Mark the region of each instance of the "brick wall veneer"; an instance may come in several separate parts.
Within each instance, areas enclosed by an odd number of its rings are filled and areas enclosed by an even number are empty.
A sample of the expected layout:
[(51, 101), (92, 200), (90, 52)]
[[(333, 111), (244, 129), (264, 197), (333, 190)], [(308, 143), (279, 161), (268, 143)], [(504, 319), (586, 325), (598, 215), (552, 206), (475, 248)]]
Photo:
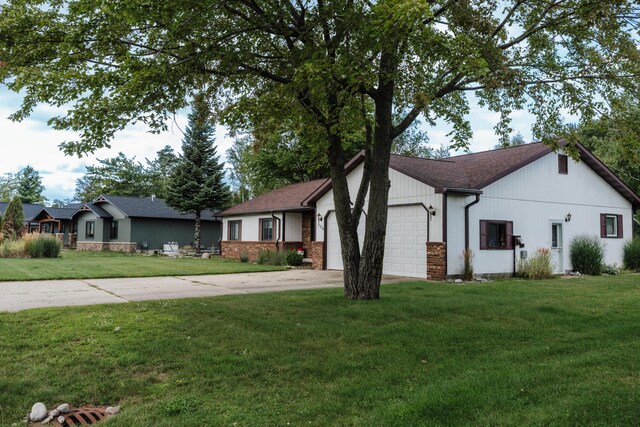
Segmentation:
[(121, 252), (132, 253), (136, 251), (137, 247), (137, 242), (96, 242), (78, 241), (76, 244), (76, 249), (80, 251), (95, 251), (108, 250), (112, 251)]
[(302, 214), (302, 244), (305, 251), (305, 256), (313, 259), (312, 252), (312, 228), (315, 224), (314, 225), (315, 217), (314, 212), (306, 212)]
[[(269, 251), (277, 251), (278, 249), (274, 241), (221, 241), (221, 257), (228, 259), (235, 259), (239, 260), (242, 253), (246, 253), (250, 262), (255, 261), (260, 250)], [(281, 250), (287, 251), (292, 250), (296, 250), (303, 242), (280, 242), (279, 246)]]
[(316, 270), (320, 270), (324, 269), (324, 241), (312, 241), (311, 244), (311, 248), (312, 268)]
[(442, 281), (446, 279), (446, 243), (442, 242), (427, 242), (427, 279)]

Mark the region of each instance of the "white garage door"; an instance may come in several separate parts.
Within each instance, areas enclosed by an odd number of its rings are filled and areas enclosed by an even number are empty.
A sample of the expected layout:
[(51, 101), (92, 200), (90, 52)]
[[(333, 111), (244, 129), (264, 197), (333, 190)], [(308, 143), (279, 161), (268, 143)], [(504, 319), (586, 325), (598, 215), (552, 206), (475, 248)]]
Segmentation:
[[(426, 278), (426, 263), (427, 211), (420, 205), (389, 207), (385, 247), (385, 255), (383, 265), (383, 273), (411, 277)], [(335, 215), (333, 212), (327, 220), (327, 269), (343, 270), (343, 268), (338, 231)], [(364, 217), (358, 230), (361, 248), (364, 238)]]

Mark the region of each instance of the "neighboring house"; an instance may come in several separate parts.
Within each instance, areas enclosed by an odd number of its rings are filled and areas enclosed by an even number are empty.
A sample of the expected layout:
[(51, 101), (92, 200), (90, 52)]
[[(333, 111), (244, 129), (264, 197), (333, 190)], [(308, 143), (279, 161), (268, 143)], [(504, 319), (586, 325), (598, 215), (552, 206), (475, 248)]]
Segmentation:
[[(195, 215), (183, 215), (169, 206), (161, 199), (154, 197), (133, 197), (101, 195), (92, 202), (83, 204), (74, 213), (73, 218), (77, 226), (77, 241), (76, 246), (78, 250), (109, 250), (131, 252), (139, 249), (162, 250), (164, 245), (170, 242), (177, 242), (179, 246), (189, 245), (193, 243), (195, 227)], [(203, 211), (201, 221), (201, 247), (217, 247), (221, 235), (221, 219), (208, 211)]]
[[(30, 233), (38, 230), (38, 224), (37, 220), (34, 219), (37, 214), (45, 207), (41, 205), (24, 203), (22, 205), (24, 218), (25, 222), (25, 232)], [(9, 203), (7, 202), (0, 202), (0, 217), (4, 218), (5, 213)]]
[(34, 232), (43, 233), (48, 233), (55, 234), (63, 243), (64, 247), (75, 247), (76, 239), (76, 234), (75, 222), (73, 217), (80, 205), (68, 205), (61, 208), (46, 207), (41, 209), (39, 213), (35, 215), (33, 220), (38, 223), (38, 227)]
[[(413, 277), (439, 279), (462, 274), (461, 254), (466, 246), (473, 251), (475, 272), (479, 274), (512, 274), (519, 259), (532, 255), (539, 248), (550, 248), (557, 274), (570, 269), (568, 246), (576, 235), (585, 234), (599, 236), (606, 249), (605, 262), (621, 264), (624, 243), (631, 237), (633, 211), (640, 208), (640, 198), (582, 145), (577, 146), (581, 162), (575, 162), (561, 151), (555, 153), (541, 142), (438, 160), (392, 155), (390, 161), (389, 207), (383, 273)], [(309, 196), (300, 203), (300, 208), (305, 208), (314, 225), (312, 258), (315, 268), (342, 269), (342, 259), (330, 180), (326, 180), (316, 190), (310, 189)], [(362, 173), (364, 156), (360, 153), (346, 165), (350, 194), (355, 197)], [(231, 221), (238, 221), (226, 215), (232, 209), (224, 212), (223, 254)], [(366, 219), (360, 221), (359, 234), (363, 239)], [(260, 197), (275, 200), (273, 192)], [(251, 216), (251, 210), (243, 209), (244, 216)]]
[(295, 250), (302, 247), (307, 257), (311, 258), (312, 242), (315, 238), (315, 209), (311, 206), (302, 205), (305, 199), (328, 180), (322, 179), (308, 182), (293, 184), (273, 191), (223, 211), (220, 215), (224, 217), (223, 226), (223, 238), (221, 244), (221, 253), (222, 257), (238, 259), (241, 255), (246, 254), (249, 260), (254, 261), (260, 250), (270, 251)]

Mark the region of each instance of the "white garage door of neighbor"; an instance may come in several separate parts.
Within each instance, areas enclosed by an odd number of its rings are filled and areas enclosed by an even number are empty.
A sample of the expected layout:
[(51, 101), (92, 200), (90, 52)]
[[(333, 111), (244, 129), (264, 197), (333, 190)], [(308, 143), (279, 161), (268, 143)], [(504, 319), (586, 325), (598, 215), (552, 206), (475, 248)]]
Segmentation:
[[(427, 213), (421, 205), (412, 205), (408, 206), (389, 207), (385, 246), (385, 255), (383, 265), (383, 273), (385, 274), (411, 277), (426, 278), (426, 267)], [(327, 269), (342, 270), (343, 268), (338, 230), (334, 212), (327, 219)], [(364, 228), (365, 219), (363, 218), (358, 230), (361, 248), (363, 243), (365, 227)]]

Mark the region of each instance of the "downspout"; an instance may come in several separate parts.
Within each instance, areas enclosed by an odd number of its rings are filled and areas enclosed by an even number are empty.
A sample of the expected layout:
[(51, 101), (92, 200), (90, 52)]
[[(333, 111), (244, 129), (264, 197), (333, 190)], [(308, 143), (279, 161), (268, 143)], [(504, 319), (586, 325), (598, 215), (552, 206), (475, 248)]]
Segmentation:
[(465, 249), (469, 251), (469, 208), (474, 205), (478, 203), (480, 200), (480, 194), (476, 194), (475, 196), (475, 200), (466, 205), (464, 209), (465, 209)]
[(283, 245), (285, 244), (286, 240), (286, 214), (283, 210), (282, 215), (282, 226), (281, 233), (278, 234), (281, 234)]
[(280, 226), (281, 222), (280, 218), (278, 218), (273, 212), (271, 213), (272, 219), (273, 219), (278, 222), (278, 235), (275, 241), (276, 248), (279, 252), (280, 248), (279, 244), (280, 238), (281, 228)]

